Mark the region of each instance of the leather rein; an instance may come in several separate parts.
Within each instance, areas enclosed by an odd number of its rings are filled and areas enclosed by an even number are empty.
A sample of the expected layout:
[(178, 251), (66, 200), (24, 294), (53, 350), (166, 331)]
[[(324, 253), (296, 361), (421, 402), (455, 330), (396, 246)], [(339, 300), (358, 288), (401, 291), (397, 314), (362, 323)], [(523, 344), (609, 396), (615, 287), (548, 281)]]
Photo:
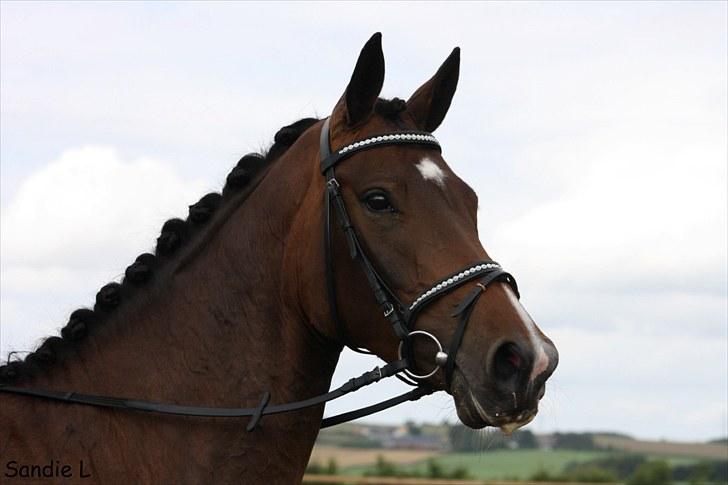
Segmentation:
[[(469, 319), (475, 304), (488, 285), (498, 281), (508, 283), (518, 297), (518, 289), (515, 279), (494, 261), (478, 261), (438, 281), (408, 305), (404, 304), (387, 285), (367, 256), (349, 217), (341, 191), (341, 186), (335, 175), (336, 164), (362, 151), (392, 145), (412, 145), (440, 151), (440, 145), (431, 133), (416, 131), (390, 132), (360, 140), (332, 152), (329, 143), (329, 118), (323, 124), (320, 140), (320, 169), (326, 180), (324, 212), (326, 283), (331, 315), (336, 327), (340, 343), (359, 353), (372, 354), (367, 350), (350, 345), (348, 334), (338, 312), (333, 258), (332, 221), (332, 206), (346, 238), (350, 257), (360, 264), (378, 305), (399, 340), (398, 359), (349, 380), (341, 386), (326, 393), (300, 401), (278, 404), (269, 404), (271, 394), (264, 391), (258, 406), (251, 408), (233, 408), (190, 406), (62, 391), (4, 385), (0, 385), (0, 392), (91, 406), (166, 414), (203, 417), (250, 417), (246, 430), (253, 431), (264, 415), (292, 412), (329, 402), (392, 375), (415, 387), (408, 392), (370, 406), (323, 419), (320, 428), (325, 428), (373, 414), (408, 401), (413, 401), (437, 391), (423, 381), (443, 369), (446, 387), (450, 386), (455, 365), (455, 359)], [(474, 280), (478, 280), (475, 286), (450, 315), (459, 320), (449, 347), (445, 349), (437, 338), (429, 332), (413, 329), (417, 316), (425, 307), (459, 287)], [(434, 358), (432, 370), (418, 374), (411, 357), (413, 341), (416, 336), (426, 337), (434, 342), (438, 350)]]

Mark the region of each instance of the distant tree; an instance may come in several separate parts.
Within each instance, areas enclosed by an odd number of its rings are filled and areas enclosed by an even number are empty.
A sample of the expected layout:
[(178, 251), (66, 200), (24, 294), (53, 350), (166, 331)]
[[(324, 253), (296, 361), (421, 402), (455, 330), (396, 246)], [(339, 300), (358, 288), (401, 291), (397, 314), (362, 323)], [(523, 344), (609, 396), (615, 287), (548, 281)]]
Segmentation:
[(666, 461), (659, 460), (661, 461), (648, 461), (639, 466), (633, 476), (627, 481), (627, 485), (669, 485), (672, 481), (672, 476), (670, 468)]
[(592, 450), (596, 448), (593, 437), (593, 434), (589, 433), (554, 433), (554, 443), (553, 447), (557, 449), (584, 450)]
[(584, 462), (574, 462), (567, 464), (564, 469), (567, 475), (581, 468), (588, 467), (597, 467), (608, 471), (614, 475), (620, 480), (625, 480), (633, 475), (639, 466), (647, 461), (644, 456), (635, 454), (622, 454), (591, 460)]
[(728, 483), (728, 460), (717, 460), (713, 461), (702, 461), (698, 463), (681, 465), (675, 466), (672, 471), (672, 476), (673, 480), (681, 482), (687, 482), (691, 484), (697, 484), (709, 482), (718, 483)]
[(538, 466), (540, 467), (530, 476), (530, 481), (537, 482), (552, 482), (559, 481), (559, 477), (552, 473), (548, 470), (542, 466)]
[(587, 466), (572, 467), (568, 470), (560, 474), (550, 472), (547, 468), (541, 467), (529, 478), (534, 482), (565, 482), (588, 483), (596, 483), (617, 482), (617, 477), (612, 472), (595, 465), (585, 465)]
[(450, 472), (449, 477), (449, 478), (462, 480), (471, 478), (471, 477), (467, 469), (463, 466), (458, 466)]
[(516, 443), (519, 449), (534, 449), (538, 447), (538, 443), (534, 434), (534, 433), (529, 430), (522, 430), (514, 433), (513, 439)]
[(593, 465), (589, 465), (576, 468), (570, 472), (563, 475), (564, 481), (583, 483), (616, 482), (618, 481), (617, 477), (612, 471)]
[(728, 460), (722, 460), (718, 461), (712, 462), (712, 469), (711, 478), (715, 481), (721, 483), (728, 483)]
[(412, 436), (418, 436), (422, 434), (422, 430), (420, 426), (417, 425), (414, 421), (410, 420), (408, 420), (405, 424), (408, 434)]
[[(364, 476), (387, 477), (402, 477), (423, 478), (422, 472), (403, 469), (394, 463), (388, 461), (381, 455), (379, 455), (374, 467), (364, 472)], [(426, 462), (426, 469), (424, 477), (430, 478), (457, 479), (466, 479), (470, 477), (466, 469), (462, 467), (457, 467), (448, 472), (438, 461), (431, 459)]]
[(444, 471), (441, 465), (436, 461), (430, 458), (427, 463), (427, 478), (443, 478), (446, 476)]
[(386, 460), (383, 455), (378, 455), (374, 468), (367, 471), (363, 474), (366, 476), (393, 477), (399, 476), (399, 473), (395, 464)]
[(690, 485), (699, 485), (711, 481), (712, 475), (712, 468), (710, 462), (700, 462), (692, 467), (689, 477), (689, 481)]
[(427, 462), (427, 470), (425, 475), (427, 478), (454, 479), (466, 479), (470, 477), (467, 471), (464, 467), (458, 467), (448, 472), (437, 460), (429, 459)]

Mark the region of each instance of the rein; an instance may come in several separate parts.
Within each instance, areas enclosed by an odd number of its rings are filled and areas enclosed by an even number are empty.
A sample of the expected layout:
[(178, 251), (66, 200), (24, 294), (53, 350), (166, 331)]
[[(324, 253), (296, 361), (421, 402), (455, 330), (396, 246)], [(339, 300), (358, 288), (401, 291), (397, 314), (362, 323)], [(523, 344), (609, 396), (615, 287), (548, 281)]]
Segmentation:
[[(324, 213), (326, 284), (331, 316), (334, 321), (340, 342), (356, 352), (373, 354), (367, 350), (352, 346), (338, 311), (333, 260), (332, 221), (332, 206), (346, 238), (350, 257), (359, 262), (381, 311), (390, 323), (395, 334), (399, 339), (398, 360), (364, 373), (332, 391), (300, 401), (270, 405), (270, 392), (263, 393), (259, 406), (252, 408), (233, 408), (189, 406), (148, 401), (15, 386), (0, 385), (0, 392), (91, 406), (165, 414), (204, 417), (250, 417), (246, 430), (253, 431), (259, 423), (262, 416), (295, 411), (329, 402), (385, 378), (394, 376), (415, 387), (408, 392), (373, 405), (331, 417), (322, 420), (321, 429), (373, 414), (405, 402), (415, 400), (436, 391), (423, 381), (443, 369), (446, 388), (450, 387), (455, 366), (455, 360), (471, 314), (479, 298), (489, 285), (495, 282), (506, 282), (519, 297), (516, 280), (497, 263), (489, 260), (476, 262), (438, 281), (408, 305), (401, 302), (379, 274), (365, 252), (348, 214), (341, 190), (341, 186), (335, 175), (336, 164), (362, 151), (390, 145), (415, 145), (440, 150), (440, 145), (431, 133), (415, 131), (392, 132), (366, 138), (332, 152), (329, 143), (329, 118), (323, 124), (320, 141), (321, 172), (326, 178)], [(475, 286), (450, 315), (459, 321), (449, 346), (446, 350), (437, 338), (429, 332), (414, 329), (418, 314), (429, 305), (459, 287), (474, 280), (478, 280)], [(419, 375), (412, 362), (412, 347), (416, 336), (430, 338), (437, 347), (433, 370)]]

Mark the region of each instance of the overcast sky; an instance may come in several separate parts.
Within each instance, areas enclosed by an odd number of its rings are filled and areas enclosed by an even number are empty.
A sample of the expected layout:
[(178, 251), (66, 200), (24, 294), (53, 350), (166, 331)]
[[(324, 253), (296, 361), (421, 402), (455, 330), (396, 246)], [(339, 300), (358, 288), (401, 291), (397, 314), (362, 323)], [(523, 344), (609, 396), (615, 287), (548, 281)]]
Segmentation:
[[(617, 430), (641, 437), (699, 440), (728, 435), (727, 162), (727, 13), (726, 2), (546, 3), (181, 4), (1, 3), (0, 115), (0, 351), (29, 350), (44, 335), (56, 333), (74, 308), (92, 303), (99, 286), (120, 275), (137, 254), (151, 248), (164, 219), (182, 214), (203, 193), (221, 188), (226, 173), (242, 154), (268, 145), (279, 127), (304, 116), (327, 115), (345, 87), (362, 44), (376, 31), (382, 31), (387, 70), (383, 95), (406, 97), (434, 72), (456, 44), (462, 48), (461, 82), (447, 118), (437, 133), (449, 163), (480, 195), (480, 235), (490, 254), (518, 277), (527, 309), (559, 348), (561, 359), (532, 430)], [(377, 422), (457, 420), (451, 398), (441, 394), (369, 418)], [(371, 367), (375, 361), (346, 353), (334, 378), (338, 383)], [(398, 383), (385, 383), (365, 394), (373, 401), (402, 391)], [(328, 408), (328, 415), (361, 404), (361, 394)]]

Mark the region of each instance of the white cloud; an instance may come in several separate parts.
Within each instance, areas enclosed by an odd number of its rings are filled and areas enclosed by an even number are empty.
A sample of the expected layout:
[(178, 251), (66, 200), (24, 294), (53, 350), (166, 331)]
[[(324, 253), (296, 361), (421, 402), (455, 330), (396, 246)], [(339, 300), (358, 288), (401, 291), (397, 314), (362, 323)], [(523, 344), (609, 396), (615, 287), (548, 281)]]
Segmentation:
[(109, 147), (86, 147), (65, 151), (60, 157), (32, 173), (18, 188), (15, 197), (1, 212), (0, 225), (2, 240), (0, 245), (2, 297), (2, 349), (27, 348), (50, 327), (61, 327), (70, 308), (92, 303), (95, 291), (103, 284), (121, 274), (139, 253), (153, 249), (156, 236), (164, 220), (176, 216), (186, 217), (187, 207), (207, 191), (210, 185), (201, 180), (187, 180), (180, 177), (173, 166), (165, 162), (150, 158), (127, 160)]
[(188, 181), (180, 178), (170, 164), (148, 158), (142, 158), (130, 161), (123, 160), (113, 149), (102, 147), (86, 147), (66, 151), (57, 159), (34, 173), (19, 187), (15, 199), (2, 212), (2, 256), (4, 263), (14, 266), (47, 267), (63, 262), (66, 267), (82, 268), (88, 266), (97, 267), (99, 259), (112, 259), (133, 249), (150, 248), (152, 235), (166, 217), (186, 215), (186, 206), (203, 193), (207, 184), (199, 180)]
[[(572, 104), (571, 109), (580, 111), (558, 116), (565, 126), (578, 127), (568, 120), (573, 117), (588, 128), (580, 134), (556, 135), (554, 141), (530, 143), (521, 161), (520, 176), (535, 185), (547, 187), (555, 183), (559, 188), (490, 232), (492, 244), (501, 253), (535, 269), (543, 285), (576, 289), (653, 287), (725, 293), (727, 256), (727, 148), (726, 93), (718, 90), (715, 83), (725, 83), (725, 75), (716, 79), (677, 72), (668, 85), (657, 83), (654, 75), (642, 80), (625, 76), (601, 89), (605, 81), (597, 78), (608, 73), (598, 71), (585, 87), (577, 86), (569, 95), (588, 105)], [(489, 207), (481, 216), (481, 222), (486, 228), (493, 210)], [(705, 92), (716, 91), (708, 102)]]

